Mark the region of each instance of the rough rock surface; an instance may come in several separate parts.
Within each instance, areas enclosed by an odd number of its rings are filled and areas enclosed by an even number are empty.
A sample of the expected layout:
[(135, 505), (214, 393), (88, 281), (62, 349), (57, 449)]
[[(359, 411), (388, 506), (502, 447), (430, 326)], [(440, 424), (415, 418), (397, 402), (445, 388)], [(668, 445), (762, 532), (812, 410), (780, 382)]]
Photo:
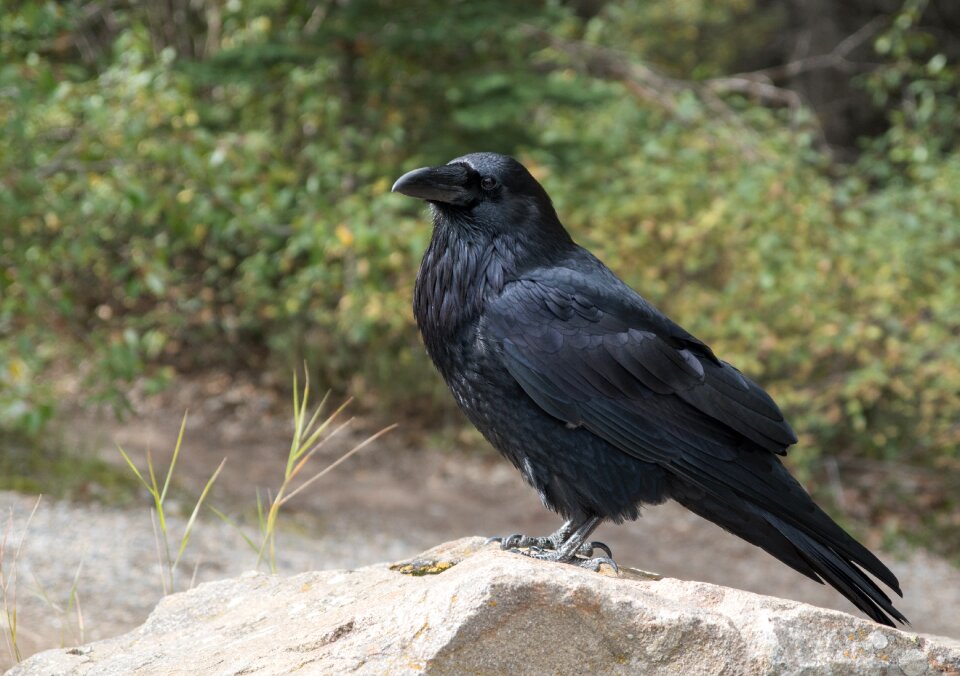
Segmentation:
[(558, 564), (543, 563), (501, 551), (476, 537), (442, 545), (406, 563), (310, 573), (287, 578), (251, 573), (234, 579), (204, 584), (188, 592), (165, 597), (142, 626), (125, 635), (67, 650), (51, 650), (32, 656), (9, 674), (142, 674), (171, 673), (252, 674), (323, 673), (525, 673), (896, 674), (960, 674), (960, 642), (894, 630), (844, 613), (703, 583), (653, 578), (628, 569), (616, 577)]

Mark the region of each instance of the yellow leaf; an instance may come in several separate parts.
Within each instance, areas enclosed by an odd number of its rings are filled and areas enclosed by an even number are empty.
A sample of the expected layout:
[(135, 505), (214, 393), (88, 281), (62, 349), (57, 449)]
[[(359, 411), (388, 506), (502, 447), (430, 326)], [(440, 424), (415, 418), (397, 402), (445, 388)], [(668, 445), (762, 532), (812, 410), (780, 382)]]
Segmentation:
[(353, 233), (342, 223), (335, 228), (335, 234), (343, 246), (348, 247), (353, 243), (354, 239)]
[(13, 383), (19, 383), (23, 380), (26, 373), (26, 365), (21, 359), (14, 358), (8, 363), (8, 368), (10, 379)]

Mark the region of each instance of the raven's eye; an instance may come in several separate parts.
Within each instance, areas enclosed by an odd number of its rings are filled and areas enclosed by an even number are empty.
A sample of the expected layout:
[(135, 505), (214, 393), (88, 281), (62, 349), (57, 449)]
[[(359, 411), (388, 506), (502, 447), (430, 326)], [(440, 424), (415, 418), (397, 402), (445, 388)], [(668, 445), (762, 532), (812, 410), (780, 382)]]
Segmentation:
[(490, 191), (494, 189), (498, 186), (498, 182), (496, 178), (490, 176), (486, 176), (481, 179), (480, 184), (481, 188), (486, 191)]

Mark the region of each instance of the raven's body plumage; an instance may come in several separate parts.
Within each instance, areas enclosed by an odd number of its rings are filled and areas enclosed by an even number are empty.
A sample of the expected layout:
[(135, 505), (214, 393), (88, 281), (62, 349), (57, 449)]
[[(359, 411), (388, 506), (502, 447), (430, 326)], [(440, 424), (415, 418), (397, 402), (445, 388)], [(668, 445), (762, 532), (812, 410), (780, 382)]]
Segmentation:
[(873, 619), (888, 624), (904, 618), (861, 567), (900, 593), (896, 578), (882, 563), (820, 510), (778, 459), (797, 439), (774, 402), (763, 390), (648, 303), (566, 233), (543, 189), (516, 160), (493, 154), (473, 154), (436, 169), (417, 170), (401, 178), (393, 189), (430, 200), (434, 213), (434, 233), (417, 278), (413, 309), (428, 352), (468, 418), (540, 494), (544, 504), (577, 524), (636, 519), (641, 506), (671, 499), (765, 550), (812, 579), (830, 583)]

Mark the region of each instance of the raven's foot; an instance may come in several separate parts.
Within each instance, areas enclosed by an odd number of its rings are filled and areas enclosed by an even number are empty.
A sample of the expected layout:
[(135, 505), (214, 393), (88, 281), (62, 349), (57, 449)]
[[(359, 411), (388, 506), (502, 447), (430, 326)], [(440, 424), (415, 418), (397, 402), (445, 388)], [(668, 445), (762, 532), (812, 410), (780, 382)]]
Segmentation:
[[(533, 537), (521, 534), (514, 534), (504, 537), (492, 537), (487, 539), (486, 544), (497, 542), (503, 550), (516, 552), (523, 549), (556, 551), (563, 545), (564, 540), (555, 539), (554, 535), (549, 536)], [(592, 557), (595, 550), (601, 550), (606, 553), (608, 558), (612, 557), (612, 551), (605, 543), (597, 541), (584, 542), (575, 553), (575, 556), (588, 558)]]
[[(597, 516), (578, 523), (573, 520), (566, 521), (555, 533), (548, 536), (534, 537), (521, 534), (514, 534), (504, 537), (488, 538), (487, 543), (498, 542), (503, 550), (518, 553), (542, 560), (570, 563), (597, 571), (602, 564), (610, 565), (615, 571), (619, 570), (612, 558), (612, 552), (605, 543), (585, 540), (601, 521)], [(606, 557), (594, 557), (594, 552), (599, 549), (606, 553)]]

